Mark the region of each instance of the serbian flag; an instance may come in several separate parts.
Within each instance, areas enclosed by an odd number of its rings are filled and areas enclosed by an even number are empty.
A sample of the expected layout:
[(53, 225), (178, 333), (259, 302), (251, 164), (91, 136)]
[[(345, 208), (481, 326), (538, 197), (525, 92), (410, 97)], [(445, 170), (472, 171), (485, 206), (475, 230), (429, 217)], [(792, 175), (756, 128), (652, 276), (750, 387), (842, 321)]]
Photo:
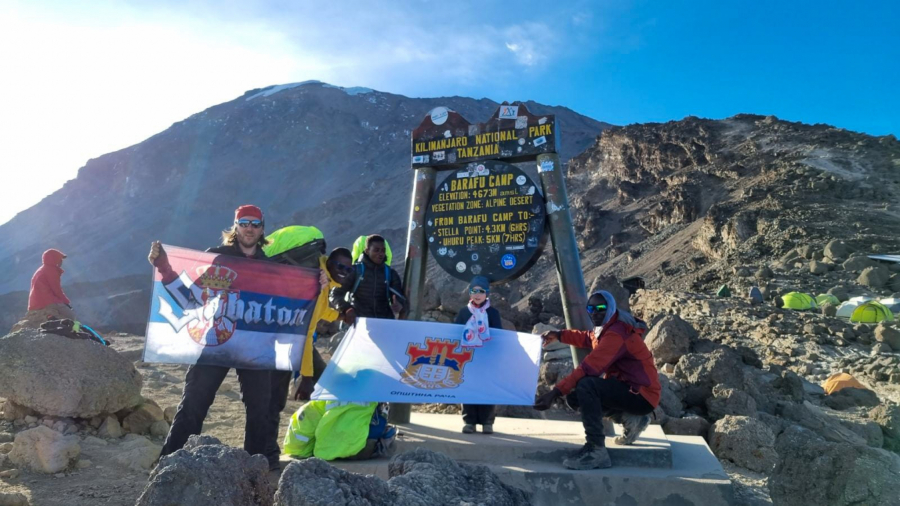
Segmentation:
[(316, 386), (311, 399), (366, 402), (502, 404), (507, 405), (532, 405), (538, 382), (541, 354), (541, 340), (538, 335), (491, 328), (491, 340), (480, 347), (462, 347), (461, 343), (466, 330), (465, 325), (383, 319), (359, 318), (354, 327), (348, 330)]
[(299, 370), (305, 339), (317, 298), (321, 290), (318, 270), (290, 266), (163, 245), (170, 268), (154, 270), (153, 290), (143, 360), (153, 363), (203, 364), (248, 369)]

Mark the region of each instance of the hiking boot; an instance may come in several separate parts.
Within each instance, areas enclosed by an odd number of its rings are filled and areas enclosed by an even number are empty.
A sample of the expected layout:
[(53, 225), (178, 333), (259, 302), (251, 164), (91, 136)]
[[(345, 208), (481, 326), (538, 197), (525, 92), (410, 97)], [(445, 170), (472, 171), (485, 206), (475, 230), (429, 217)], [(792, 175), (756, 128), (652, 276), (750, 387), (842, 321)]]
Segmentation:
[(616, 444), (621, 445), (631, 445), (647, 427), (650, 422), (650, 415), (642, 415), (624, 414), (622, 422), (624, 433), (623, 435), (615, 439)]
[(586, 443), (577, 453), (563, 460), (563, 465), (567, 468), (575, 470), (584, 470), (602, 468), (608, 468), (612, 466), (610, 458), (606, 448), (602, 446), (597, 446), (591, 443)]
[(274, 461), (270, 461), (269, 464), (269, 471), (280, 471), (281, 469), (280, 461), (276, 460)]
[(483, 424), (483, 427), (482, 432), (485, 434), (493, 434), (493, 425), (491, 424)]
[(472, 434), (476, 432), (476, 428), (474, 424), (465, 424), (462, 430), (463, 433), (468, 434)]

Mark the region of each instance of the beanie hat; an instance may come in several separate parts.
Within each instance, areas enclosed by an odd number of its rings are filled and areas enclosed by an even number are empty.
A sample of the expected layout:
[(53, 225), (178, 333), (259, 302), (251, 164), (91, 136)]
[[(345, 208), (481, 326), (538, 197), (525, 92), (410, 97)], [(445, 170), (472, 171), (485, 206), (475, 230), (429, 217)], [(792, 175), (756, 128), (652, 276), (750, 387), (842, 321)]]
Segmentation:
[(264, 221), (264, 217), (262, 211), (257, 206), (251, 205), (242, 205), (236, 209), (235, 214), (235, 221), (242, 219), (240, 218), (253, 217), (258, 218), (262, 221)]
[(470, 282), (468, 287), (470, 290), (475, 287), (479, 287), (484, 289), (488, 294), (490, 291), (490, 280), (484, 276), (474, 276)]

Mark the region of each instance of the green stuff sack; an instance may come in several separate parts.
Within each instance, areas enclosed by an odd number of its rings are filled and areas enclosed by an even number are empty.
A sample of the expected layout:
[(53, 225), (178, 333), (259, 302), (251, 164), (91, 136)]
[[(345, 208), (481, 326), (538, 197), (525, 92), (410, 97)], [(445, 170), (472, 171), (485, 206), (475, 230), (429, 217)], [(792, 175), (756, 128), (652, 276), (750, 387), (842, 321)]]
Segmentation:
[(365, 448), (369, 432), (370, 423), (377, 404), (376, 402), (364, 403), (327, 401), (324, 414), (318, 424), (315, 433), (314, 455), (318, 458), (328, 461), (340, 458), (352, 457)]
[[(354, 243), (352, 249), (352, 262), (354, 263), (361, 262), (361, 259), (366, 247), (366, 242), (367, 236), (360, 236)], [(389, 266), (391, 265), (392, 257), (392, 252), (389, 244), (387, 240), (385, 240), (385, 264)]]
[(293, 457), (305, 458), (312, 457), (314, 452), (316, 430), (325, 412), (325, 401), (310, 401), (303, 405), (292, 415), (289, 427), (283, 443), (284, 453)]

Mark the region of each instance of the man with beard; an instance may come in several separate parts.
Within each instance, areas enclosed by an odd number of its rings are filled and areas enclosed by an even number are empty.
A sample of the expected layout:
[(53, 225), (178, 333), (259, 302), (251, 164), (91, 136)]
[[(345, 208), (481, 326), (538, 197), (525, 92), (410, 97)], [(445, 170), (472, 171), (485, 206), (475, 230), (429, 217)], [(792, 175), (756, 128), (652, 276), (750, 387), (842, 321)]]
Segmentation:
[[(185, 379), (183, 394), (161, 454), (165, 456), (182, 448), (190, 435), (200, 434), (203, 422), (221, 384), (229, 371), (228, 367), (200, 364), (189, 366)], [(244, 449), (251, 455), (265, 453), (268, 415), (270, 396), (270, 370), (236, 369), (246, 414)], [(207, 252), (256, 260), (268, 260), (261, 247), (266, 244), (263, 213), (257, 206), (243, 205), (236, 210), (233, 226), (222, 233), (222, 245), (208, 249)], [(148, 259), (159, 271), (163, 278), (163, 283), (168, 283), (178, 276), (172, 269), (160, 242), (156, 241), (152, 244)]]
[(617, 309), (614, 297), (608, 291), (598, 290), (588, 300), (587, 310), (595, 327), (593, 331), (566, 330), (544, 332), (541, 337), (545, 346), (557, 340), (576, 347), (592, 349), (590, 353), (578, 367), (551, 390), (537, 399), (534, 409), (547, 410), (556, 399), (565, 395), (567, 404), (574, 409), (580, 408), (586, 435), (586, 443), (581, 450), (563, 461), (565, 467), (577, 470), (612, 467), (605, 445), (603, 417), (608, 416), (624, 425), (624, 435), (616, 439), (616, 444), (631, 445), (650, 422), (649, 415), (659, 403), (661, 391), (657, 370), (651, 353), (642, 339), (647, 329), (646, 324), (625, 311)]

